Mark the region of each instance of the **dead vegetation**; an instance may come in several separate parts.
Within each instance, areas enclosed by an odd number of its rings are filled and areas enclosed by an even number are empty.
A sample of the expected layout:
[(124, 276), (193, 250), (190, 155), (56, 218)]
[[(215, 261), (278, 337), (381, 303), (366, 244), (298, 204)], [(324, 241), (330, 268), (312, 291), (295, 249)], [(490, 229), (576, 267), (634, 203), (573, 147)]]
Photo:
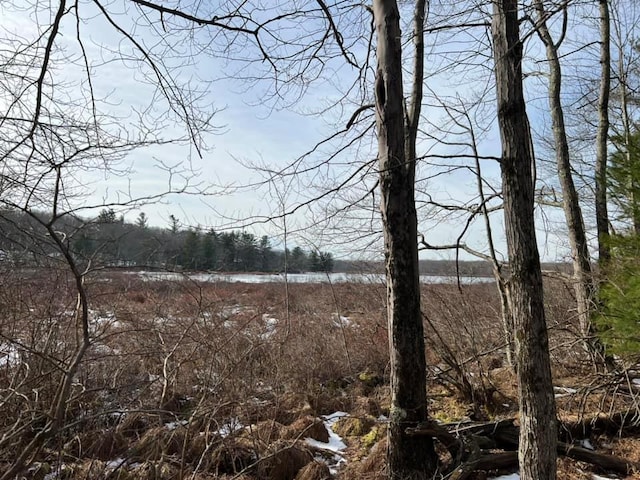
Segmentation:
[[(65, 427), (29, 460), (25, 478), (150, 479), (281, 479), (304, 480), (385, 478), (385, 417), (388, 413), (387, 338), (383, 286), (370, 284), (290, 285), (287, 313), (284, 288), (277, 284), (198, 283), (193, 281), (143, 281), (134, 273), (98, 272), (86, 280), (91, 299), (91, 345), (77, 375), (65, 411)], [(72, 281), (56, 272), (14, 272), (6, 272), (0, 292), (0, 470), (9, 467), (16, 452), (44, 428), (47, 412), (56, 397), (59, 380), (78, 343)], [(489, 422), (516, 416), (517, 408), (515, 377), (504, 361), (498, 300), (491, 284), (463, 285), (432, 285), (423, 287), (429, 370), (429, 407), (432, 417), (445, 424), (464, 421)], [(577, 428), (563, 441), (583, 447), (586, 439), (599, 454), (614, 455), (636, 463), (640, 461), (637, 421), (638, 394), (633, 372), (603, 375), (595, 372), (580, 345), (577, 324), (567, 305), (573, 305), (572, 290), (557, 282), (546, 290), (559, 418)], [(560, 478), (590, 478), (590, 472), (608, 473), (585, 462), (563, 458), (559, 462)], [(322, 417), (336, 412), (348, 413), (331, 427), (348, 446), (339, 454), (306, 441), (311, 438), (326, 445), (331, 436)], [(472, 474), (479, 479), (502, 471), (495, 469)], [(617, 420), (606, 428), (599, 426), (597, 418)], [(440, 445), (443, 462), (451, 460), (451, 453)], [(622, 422), (614, 413), (628, 412)]]

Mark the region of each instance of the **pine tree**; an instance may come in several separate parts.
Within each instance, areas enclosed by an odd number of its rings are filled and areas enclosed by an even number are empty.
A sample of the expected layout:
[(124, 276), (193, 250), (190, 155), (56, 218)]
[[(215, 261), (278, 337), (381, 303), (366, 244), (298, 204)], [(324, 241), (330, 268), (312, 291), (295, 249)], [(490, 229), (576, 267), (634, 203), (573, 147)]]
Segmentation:
[(636, 235), (640, 235), (640, 130), (636, 130), (629, 137), (627, 142), (623, 136), (614, 136), (612, 140), (616, 150), (610, 157), (609, 174), (609, 184), (610, 198), (619, 211), (618, 220), (630, 222)]

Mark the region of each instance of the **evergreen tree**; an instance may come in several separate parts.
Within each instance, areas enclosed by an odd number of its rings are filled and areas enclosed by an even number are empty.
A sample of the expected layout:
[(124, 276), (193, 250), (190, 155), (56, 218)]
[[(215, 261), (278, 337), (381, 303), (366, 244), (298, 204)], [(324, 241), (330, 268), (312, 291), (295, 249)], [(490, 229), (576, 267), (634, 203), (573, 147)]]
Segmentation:
[(252, 234), (243, 231), (237, 238), (237, 249), (238, 269), (245, 271), (254, 271), (257, 267), (258, 255), (255, 236)]
[(329, 252), (319, 252), (319, 258), (321, 271), (329, 273), (333, 271), (334, 265), (333, 255)]
[(600, 299), (601, 309), (596, 318), (600, 336), (606, 345), (615, 353), (619, 355), (640, 354), (640, 331), (638, 327), (638, 311), (640, 311), (640, 131), (636, 130), (626, 141), (623, 137), (616, 136), (613, 140), (616, 150), (610, 157), (609, 180), (610, 197), (618, 209), (618, 219), (629, 226), (616, 235), (610, 236), (611, 261), (607, 264), (604, 281), (600, 290)]
[(145, 230), (148, 226), (148, 219), (147, 215), (143, 212), (142, 213), (141, 211), (136, 220), (136, 225), (140, 228)]
[(295, 247), (288, 256), (288, 268), (289, 272), (295, 273), (299, 273), (308, 270), (308, 261), (306, 253), (299, 247)]
[(640, 351), (640, 330), (638, 326), (638, 313), (640, 309), (640, 236), (633, 234), (615, 235), (610, 238), (612, 259), (608, 265), (606, 281), (602, 285), (600, 291), (601, 310), (596, 318), (599, 334), (606, 346), (614, 353), (621, 356), (637, 355)]
[(323, 271), (322, 268), (322, 263), (320, 257), (320, 256), (316, 250), (312, 250), (309, 255), (308, 260), (308, 266), (310, 271), (315, 272), (319, 272)]
[(180, 228), (180, 223), (178, 219), (173, 215), (169, 215), (170, 227), (170, 232), (175, 235), (179, 232)]
[(274, 267), (273, 263), (274, 257), (273, 252), (271, 248), (269, 238), (265, 235), (263, 235), (260, 240), (258, 248), (259, 254), (260, 270), (263, 272), (268, 272), (273, 271)]
[(221, 234), (220, 243), (220, 249), (221, 249), (219, 257), (221, 261), (221, 266), (222, 270), (231, 271), (235, 271), (238, 269), (237, 264), (237, 247), (236, 242), (237, 236), (237, 232), (225, 232)]
[(217, 236), (214, 230), (210, 229), (204, 236), (202, 240), (202, 263), (201, 268), (207, 270), (211, 270), (216, 268), (217, 258), (216, 259), (217, 250), (216, 246)]
[(117, 222), (117, 215), (115, 211), (111, 208), (107, 209), (102, 209), (97, 218), (97, 223), (104, 224), (113, 224)]
[(612, 138), (616, 151), (610, 156), (609, 177), (609, 184), (610, 198), (619, 211), (618, 220), (630, 221), (636, 235), (640, 234), (640, 131), (636, 130), (629, 138), (627, 142), (623, 136), (616, 136)]
[(201, 263), (200, 232), (196, 229), (190, 229), (187, 233), (183, 247), (180, 264), (185, 268), (191, 270), (195, 270), (201, 267), (202, 261)]

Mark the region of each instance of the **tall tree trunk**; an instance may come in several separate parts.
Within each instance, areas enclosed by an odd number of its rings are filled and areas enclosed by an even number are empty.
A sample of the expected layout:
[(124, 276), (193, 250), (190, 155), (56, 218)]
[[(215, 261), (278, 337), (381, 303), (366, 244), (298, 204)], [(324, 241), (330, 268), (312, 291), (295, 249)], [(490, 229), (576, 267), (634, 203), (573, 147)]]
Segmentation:
[(538, 15), (537, 31), (545, 46), (549, 68), (548, 99), (550, 110), (555, 148), (556, 166), (562, 192), (562, 200), (572, 257), (574, 284), (580, 330), (585, 347), (596, 363), (601, 365), (604, 359), (604, 349), (595, 333), (591, 320), (591, 304), (594, 292), (591, 264), (588, 245), (579, 198), (572, 176), (569, 147), (561, 98), (562, 73), (558, 50), (567, 29), (567, 7), (562, 11), (565, 16), (564, 27), (558, 42), (554, 42), (548, 29), (546, 19), (548, 14), (541, 0), (534, 0), (534, 5)]
[[(373, 0), (374, 19), (377, 33), (377, 67), (375, 85), (376, 117), (378, 136), (381, 200), (385, 247), (391, 374), (391, 407), (388, 440), (388, 465), (390, 478), (401, 480), (433, 478), (438, 462), (432, 439), (410, 437), (405, 433), (405, 429), (427, 419), (426, 398), (426, 369), (422, 317), (421, 319), (417, 239), (417, 217), (415, 205), (415, 156), (407, 158), (405, 135), (411, 135), (404, 126), (401, 39), (398, 8), (395, 0)], [(419, 115), (419, 110), (411, 110)]]
[(611, 256), (608, 242), (609, 236), (609, 223), (607, 201), (607, 163), (608, 155), (607, 151), (609, 127), (609, 101), (611, 86), (610, 25), (609, 0), (599, 0), (600, 20), (600, 53), (601, 75), (598, 105), (598, 125), (596, 143), (595, 190), (595, 205), (598, 243), (599, 263), (601, 269), (607, 264)]
[[(623, 134), (625, 149), (626, 162), (627, 168), (631, 170), (632, 161), (631, 146), (631, 120), (629, 112), (629, 98), (627, 69), (625, 67), (624, 51), (622, 47), (622, 42), (620, 42), (618, 64), (618, 76), (620, 84), (620, 97), (622, 118)], [(635, 235), (640, 236), (640, 198), (638, 198), (638, 187), (634, 181), (634, 176), (630, 172), (629, 184), (629, 188), (631, 208), (631, 212), (633, 231)]]
[(556, 449), (557, 439), (556, 418), (543, 299), (542, 277), (535, 233), (532, 167), (534, 159), (522, 84), (522, 44), (519, 37), (517, 0), (494, 0), (492, 27), (499, 124), (502, 143), (502, 158), (501, 163), (506, 233), (511, 274), (510, 289), (516, 341), (516, 356), (520, 409), (519, 414), (521, 426), (519, 448), (520, 476), (524, 480), (551, 480), (556, 478)]

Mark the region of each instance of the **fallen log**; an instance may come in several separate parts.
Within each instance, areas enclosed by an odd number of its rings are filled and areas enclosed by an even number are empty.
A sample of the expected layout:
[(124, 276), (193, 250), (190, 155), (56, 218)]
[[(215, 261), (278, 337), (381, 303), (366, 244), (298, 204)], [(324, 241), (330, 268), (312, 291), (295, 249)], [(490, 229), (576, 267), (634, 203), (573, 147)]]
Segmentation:
[(559, 431), (560, 437), (564, 440), (572, 440), (576, 438), (586, 438), (593, 434), (603, 434), (617, 435), (623, 430), (633, 430), (640, 429), (640, 412), (635, 408), (617, 412), (607, 416), (599, 415), (572, 422), (561, 422)]
[(470, 460), (454, 469), (448, 476), (449, 480), (467, 480), (475, 471), (506, 470), (517, 469), (518, 465), (518, 459), (517, 452), (502, 452), (504, 453), (487, 454), (479, 456)]
[[(515, 423), (515, 419), (506, 419), (494, 422), (473, 422), (440, 425), (432, 421), (422, 423), (415, 427), (407, 428), (406, 433), (411, 436), (431, 436), (440, 442), (449, 452), (452, 458), (447, 469), (450, 480), (464, 480), (470, 477), (473, 472), (517, 468), (518, 462), (517, 454), (519, 439), (519, 428)], [(596, 466), (604, 471), (613, 472), (628, 475), (635, 471), (640, 471), (640, 464), (614, 455), (600, 453), (565, 442), (558, 442), (557, 454)], [(603, 428), (614, 424), (619, 427), (632, 418), (629, 412), (621, 412), (609, 418), (598, 417), (591, 420), (592, 424), (591, 430), (576, 430), (585, 427), (589, 424), (583, 422), (572, 424), (561, 423), (560, 430), (566, 432), (584, 431), (595, 432), (594, 428)], [(487, 450), (501, 449), (505, 452), (487, 454)]]
[(640, 470), (640, 464), (623, 458), (612, 455), (598, 453), (592, 450), (560, 442), (558, 444), (558, 454), (566, 456), (575, 460), (595, 465), (606, 471), (620, 473), (624, 475), (628, 475), (636, 471)]

